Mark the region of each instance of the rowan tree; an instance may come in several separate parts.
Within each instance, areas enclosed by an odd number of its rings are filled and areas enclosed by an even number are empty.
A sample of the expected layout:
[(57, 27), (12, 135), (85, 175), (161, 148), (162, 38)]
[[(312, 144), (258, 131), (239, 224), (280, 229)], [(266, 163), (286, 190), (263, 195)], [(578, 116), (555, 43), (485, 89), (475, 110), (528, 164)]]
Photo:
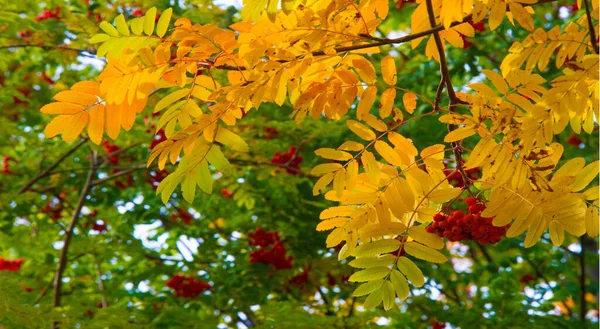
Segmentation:
[(0, 235), (0, 325), (5, 328), (366, 328), (386, 325), (401, 328), (590, 328), (598, 324), (598, 122), (599, 111), (598, 0), (578, 0), (575, 4), (549, 0), (482, 1), (450, 0), (245, 0), (241, 3), (203, 0), (162, 1), (52, 0), (0, 1), (1, 126)]

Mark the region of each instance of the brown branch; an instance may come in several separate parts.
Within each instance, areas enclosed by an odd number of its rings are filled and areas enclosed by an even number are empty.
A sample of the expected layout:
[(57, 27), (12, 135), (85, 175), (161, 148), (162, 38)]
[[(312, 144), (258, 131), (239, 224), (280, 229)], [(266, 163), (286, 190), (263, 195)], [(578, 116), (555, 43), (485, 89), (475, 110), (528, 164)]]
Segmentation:
[[(53, 285), (54, 289), (53, 302), (53, 307), (56, 308), (60, 306), (61, 297), (62, 279), (67, 263), (67, 255), (74, 229), (76, 225), (87, 196), (92, 187), (91, 183), (96, 173), (97, 167), (97, 153), (92, 150), (92, 157), (89, 172), (85, 183), (81, 191), (77, 206), (73, 212), (71, 220), (65, 232), (65, 237), (63, 242), (63, 246), (59, 260), (59, 263), (56, 271)], [(58, 328), (58, 322), (52, 322), (52, 329)]]
[(44, 50), (60, 50), (73, 51), (78, 53), (83, 56), (93, 58), (98, 58), (94, 55), (96, 51), (90, 50), (80, 49), (51, 45), (42, 45), (22, 44), (16, 44), (18, 45), (0, 46), (0, 50), (9, 50), (12, 48), (40, 48)]
[(128, 174), (133, 172), (137, 170), (144, 169), (146, 168), (146, 165), (137, 165), (139, 166), (132, 167), (129, 169), (125, 169), (127, 170), (120, 171), (109, 176), (98, 180), (94, 180), (91, 184), (91, 186), (94, 186), (99, 185), (105, 182)]
[[(433, 34), (439, 56), (441, 81), (436, 93), (435, 104), (434, 110), (438, 110), (438, 105), (440, 100), (444, 82), (445, 84), (449, 100), (449, 111), (453, 112), (455, 107), (463, 102), (458, 98), (452, 85), (442, 40), (437, 30)], [(459, 142), (452, 142), (453, 151), (456, 162), (456, 168), (462, 177), (465, 189), (470, 192), (469, 188), (471, 182), (463, 167), (462, 152)], [(429, 20), (432, 29), (436, 27), (435, 15), (433, 9), (432, 0), (427, 0), (426, 2)], [(449, 123), (448, 128), (450, 132), (458, 128), (454, 125)], [(467, 21), (465, 18), (463, 21)]]
[(598, 43), (596, 39), (596, 35), (595, 30), (590, 11), (589, 5), (587, 0), (583, 0), (584, 5), (586, 13), (589, 30), (590, 36), (590, 40), (593, 48), (596, 54), (599, 54), (600, 49)]
[(96, 258), (95, 254), (94, 256), (94, 263), (98, 279), (98, 288), (102, 295), (101, 302), (102, 308), (107, 308), (108, 305), (106, 297), (104, 294), (105, 288), (102, 278), (101, 279), (102, 273), (100, 263)]
[(89, 139), (87, 137), (83, 137), (80, 142), (75, 145), (66, 153), (51, 165), (37, 175), (23, 186), (17, 193), (22, 193), (27, 190), (40, 179), (47, 176), (63, 161), (69, 156), (73, 153)]
[(331, 304), (329, 300), (325, 294), (322, 290), (322, 289), (320, 285), (321, 284), (315, 283), (315, 285), (324, 303), (326, 308), (326, 312), (325, 315), (328, 316), (334, 315), (334, 313), (331, 308)]

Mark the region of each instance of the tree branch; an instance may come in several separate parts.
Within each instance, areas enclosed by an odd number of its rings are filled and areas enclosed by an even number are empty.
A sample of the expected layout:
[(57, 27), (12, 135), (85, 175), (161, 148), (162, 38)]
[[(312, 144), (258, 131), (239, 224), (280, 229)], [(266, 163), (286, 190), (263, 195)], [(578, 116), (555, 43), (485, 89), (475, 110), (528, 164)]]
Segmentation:
[(23, 186), (17, 193), (22, 193), (27, 190), (40, 179), (47, 176), (63, 161), (69, 156), (73, 153), (89, 139), (85, 136), (80, 142), (75, 145), (66, 153), (51, 165), (37, 175)]
[(96, 180), (94, 180), (91, 184), (91, 186), (95, 186), (119, 177), (122, 176), (126, 175), (137, 170), (144, 169), (146, 168), (146, 165), (137, 165), (139, 166), (132, 167), (132, 168), (121, 171), (120, 171), (102, 179)]
[(599, 54), (600, 51), (598, 43), (596, 39), (596, 35), (594, 25), (592, 21), (589, 5), (587, 0), (583, 0), (584, 5), (586, 13), (589, 30), (590, 36), (590, 40), (593, 48), (596, 54)]
[[(96, 173), (97, 167), (97, 153), (92, 150), (92, 157), (89, 172), (85, 183), (81, 191), (77, 206), (73, 212), (71, 221), (65, 232), (65, 237), (63, 242), (63, 246), (59, 260), (59, 263), (56, 271), (53, 285), (54, 289), (53, 302), (53, 307), (55, 308), (60, 306), (61, 297), (62, 279), (67, 263), (67, 256), (73, 232), (87, 196), (91, 189), (92, 180)], [(52, 329), (56, 329), (58, 326), (58, 322), (52, 322)]]
[(21, 44), (16, 44), (18, 45), (0, 46), (0, 50), (9, 50), (12, 48), (40, 48), (44, 50), (61, 50), (72, 51), (76, 52), (85, 57), (97, 58), (94, 51), (81, 49), (51, 45), (43, 45)]

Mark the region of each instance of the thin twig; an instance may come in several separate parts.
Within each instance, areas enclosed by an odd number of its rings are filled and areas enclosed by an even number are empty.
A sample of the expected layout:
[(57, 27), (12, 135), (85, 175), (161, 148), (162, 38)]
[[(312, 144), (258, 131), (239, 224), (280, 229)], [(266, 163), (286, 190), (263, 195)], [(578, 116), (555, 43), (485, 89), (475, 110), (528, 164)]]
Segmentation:
[[(446, 87), (446, 88), (449, 99), (449, 111), (453, 112), (455, 107), (461, 104), (462, 102), (456, 95), (455, 91), (452, 85), (443, 44), (439, 32), (435, 31), (433, 34), (439, 56), (441, 81), (436, 93), (435, 106), (434, 110), (437, 110), (444, 82)], [(459, 142), (452, 142), (453, 151), (456, 161), (456, 168), (462, 177), (465, 189), (470, 192), (469, 187), (471, 183), (463, 167), (462, 152)], [(430, 24), (433, 29), (436, 25), (435, 16), (431, 0), (427, 0), (426, 3)], [(449, 131), (451, 132), (457, 128), (454, 124), (449, 124), (448, 127)]]
[(98, 278), (98, 286), (99, 290), (102, 294), (101, 305), (102, 303), (102, 308), (107, 308), (107, 306), (108, 306), (106, 297), (104, 294), (105, 289), (103, 281), (101, 277), (102, 275), (100, 264), (96, 259), (95, 261), (95, 266)]
[(89, 139), (87, 137), (83, 137), (80, 142), (75, 145), (66, 153), (51, 165), (37, 175), (23, 186), (17, 193), (22, 193), (27, 190), (40, 179), (47, 176), (63, 161), (69, 156), (73, 153)]
[[(96, 173), (97, 167), (97, 153), (92, 150), (92, 155), (90, 169), (85, 183), (81, 191), (78, 203), (73, 213), (71, 221), (65, 232), (65, 237), (63, 242), (63, 246), (59, 260), (59, 263), (55, 275), (53, 286), (54, 288), (53, 303), (54, 309), (60, 306), (61, 297), (62, 279), (67, 263), (67, 255), (74, 229), (76, 225), (87, 196), (92, 187), (91, 183)], [(52, 322), (52, 329), (56, 329), (58, 326), (58, 322)]]
[(133, 172), (137, 170), (144, 169), (146, 168), (146, 165), (137, 165), (139, 166), (132, 167), (132, 168), (121, 171), (120, 171), (109, 176), (98, 180), (94, 180), (91, 184), (91, 186), (95, 186), (111, 180), (128, 174)]
[(22, 44), (18, 44), (16, 45), (0, 46), (0, 50), (9, 50), (13, 48), (40, 48), (44, 50), (60, 50), (73, 51), (78, 53), (82, 56), (92, 58), (97, 58), (97, 57), (92, 50), (88, 50), (66, 47), (51, 45), (42, 45)]
[(590, 36), (590, 40), (593, 48), (596, 54), (599, 54), (600, 49), (598, 43), (596, 39), (596, 35), (595, 30), (590, 11), (589, 5), (587, 0), (583, 0), (584, 5), (586, 13), (589, 30)]

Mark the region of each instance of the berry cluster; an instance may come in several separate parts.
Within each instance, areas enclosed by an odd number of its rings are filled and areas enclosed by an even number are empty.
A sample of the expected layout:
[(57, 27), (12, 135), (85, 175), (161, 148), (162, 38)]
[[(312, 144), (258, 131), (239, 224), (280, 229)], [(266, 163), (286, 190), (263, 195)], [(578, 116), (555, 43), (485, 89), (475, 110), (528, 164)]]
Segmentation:
[(149, 147), (150, 151), (151, 150), (159, 144), (167, 140), (167, 138), (163, 129), (160, 129), (156, 134), (153, 139)]
[(430, 322), (431, 324), (432, 329), (444, 329), (446, 328), (446, 324), (442, 322), (438, 322), (437, 320), (433, 320)]
[(278, 232), (265, 232), (262, 228), (258, 228), (255, 233), (249, 234), (249, 237), (253, 240), (248, 242), (250, 246), (259, 246), (260, 248), (251, 252), (249, 255), (249, 259), (250, 263), (265, 263), (274, 266), (276, 270), (291, 269), (293, 257), (291, 256), (286, 257), (287, 250), (281, 241)]
[(230, 192), (227, 188), (222, 188), (220, 192), (223, 196), (227, 198), (231, 198), (233, 195), (234, 194)]
[[(15, 88), (15, 90), (23, 95), (23, 98), (28, 99), (31, 91), (23, 88)], [(14, 105), (18, 105), (22, 104), (25, 105), (29, 104), (28, 101), (24, 100), (22, 100), (19, 98), (15, 96), (13, 96), (13, 103)]]
[(275, 138), (279, 136), (279, 131), (275, 128), (269, 127), (265, 127), (264, 129), (263, 127), (264, 135), (263, 139), (268, 140), (270, 140)]
[(193, 215), (184, 209), (179, 207), (176, 207), (175, 209), (177, 213), (174, 213), (170, 214), (170, 219), (175, 222), (177, 218), (181, 219), (185, 225), (191, 225), (194, 219)]
[(572, 134), (567, 140), (566, 142), (571, 145), (578, 147), (583, 142), (581, 138), (577, 135), (576, 134)]
[[(133, 185), (134, 181), (133, 176), (130, 174), (126, 175), (126, 176), (124, 180), (115, 180), (114, 184), (120, 189), (123, 190)], [(115, 169), (111, 172), (114, 174), (118, 172), (120, 172), (116, 169)]]
[(91, 229), (100, 233), (104, 232), (108, 230), (106, 222), (105, 222), (102, 220), (97, 220), (95, 221), (94, 221)]
[(23, 263), (24, 263), (24, 259), (20, 259), (10, 260), (2, 258), (0, 258), (0, 271), (10, 271), (15, 272), (19, 271)]
[(41, 212), (45, 214), (49, 215), (52, 220), (56, 221), (61, 218), (61, 214), (64, 208), (62, 204), (62, 203), (59, 202), (54, 205), (48, 204), (42, 207)]
[(119, 161), (119, 157), (115, 155), (111, 156), (111, 154), (116, 152), (120, 150), (121, 148), (115, 144), (112, 144), (107, 141), (102, 142), (102, 146), (106, 151), (107, 154), (106, 161), (108, 164), (117, 165)]
[[(484, 22), (479, 22), (475, 23), (471, 21), (469, 21), (469, 24), (475, 29), (473, 30), (481, 32), (485, 31), (485, 27)], [(460, 34), (460, 35), (463, 40), (463, 49), (465, 49), (470, 47), (474, 44), (468, 40), (467, 41), (467, 36)]]
[(529, 273), (522, 276), (521, 277), (519, 281), (524, 284), (528, 284), (530, 282), (535, 280), (535, 278), (531, 273), (530, 275)]
[(161, 170), (159, 171), (152, 171), (150, 172), (150, 176), (147, 180), (148, 183), (152, 185), (153, 189), (156, 190), (159, 184), (168, 176), (169, 172), (165, 170)]
[(291, 278), (288, 282), (288, 284), (293, 286), (298, 289), (303, 289), (305, 285), (309, 283), (309, 275), (312, 269), (310, 266), (306, 268), (304, 268), (303, 272), (300, 273)]
[(10, 175), (14, 173), (10, 170), (10, 161), (16, 162), (12, 157), (8, 156), (4, 156), (2, 162), (2, 169), (0, 172)]
[(59, 17), (60, 11), (60, 7), (56, 7), (54, 10), (54, 11), (49, 10), (45, 10), (39, 15), (34, 18), (38, 22), (53, 18), (60, 20), (60, 15)]
[(299, 164), (303, 161), (303, 157), (297, 154), (297, 150), (295, 146), (291, 146), (288, 152), (282, 153), (276, 152), (273, 157), (271, 161), (272, 164), (280, 165), (285, 167), (287, 173), (294, 175), (298, 174), (300, 170)]
[(142, 17), (144, 14), (143, 10), (140, 8), (136, 8), (131, 11), (130, 15), (136, 17)]
[(460, 210), (456, 210), (449, 216), (439, 213), (434, 216), (434, 222), (425, 229), (430, 233), (437, 233), (438, 236), (447, 238), (451, 241), (466, 241), (473, 240), (483, 244), (494, 244), (500, 241), (502, 236), (506, 233), (509, 225), (502, 227), (496, 227), (492, 225), (493, 218), (489, 218), (481, 217), (481, 213), (486, 207), (478, 200), (472, 197), (468, 197), (465, 202), (469, 208), (469, 215)]
[[(461, 188), (465, 187), (465, 183), (461, 173), (451, 168), (445, 168), (444, 172), (450, 184), (457, 188)], [(472, 168), (465, 170), (465, 174), (467, 175), (468, 179), (475, 180), (479, 179), (478, 174), (482, 172), (480, 168)]]
[(205, 282), (199, 281), (191, 277), (187, 277), (183, 275), (175, 275), (170, 279), (166, 282), (166, 286), (174, 290), (175, 296), (187, 298), (193, 298), (202, 293), (202, 292), (211, 288), (209, 284)]

